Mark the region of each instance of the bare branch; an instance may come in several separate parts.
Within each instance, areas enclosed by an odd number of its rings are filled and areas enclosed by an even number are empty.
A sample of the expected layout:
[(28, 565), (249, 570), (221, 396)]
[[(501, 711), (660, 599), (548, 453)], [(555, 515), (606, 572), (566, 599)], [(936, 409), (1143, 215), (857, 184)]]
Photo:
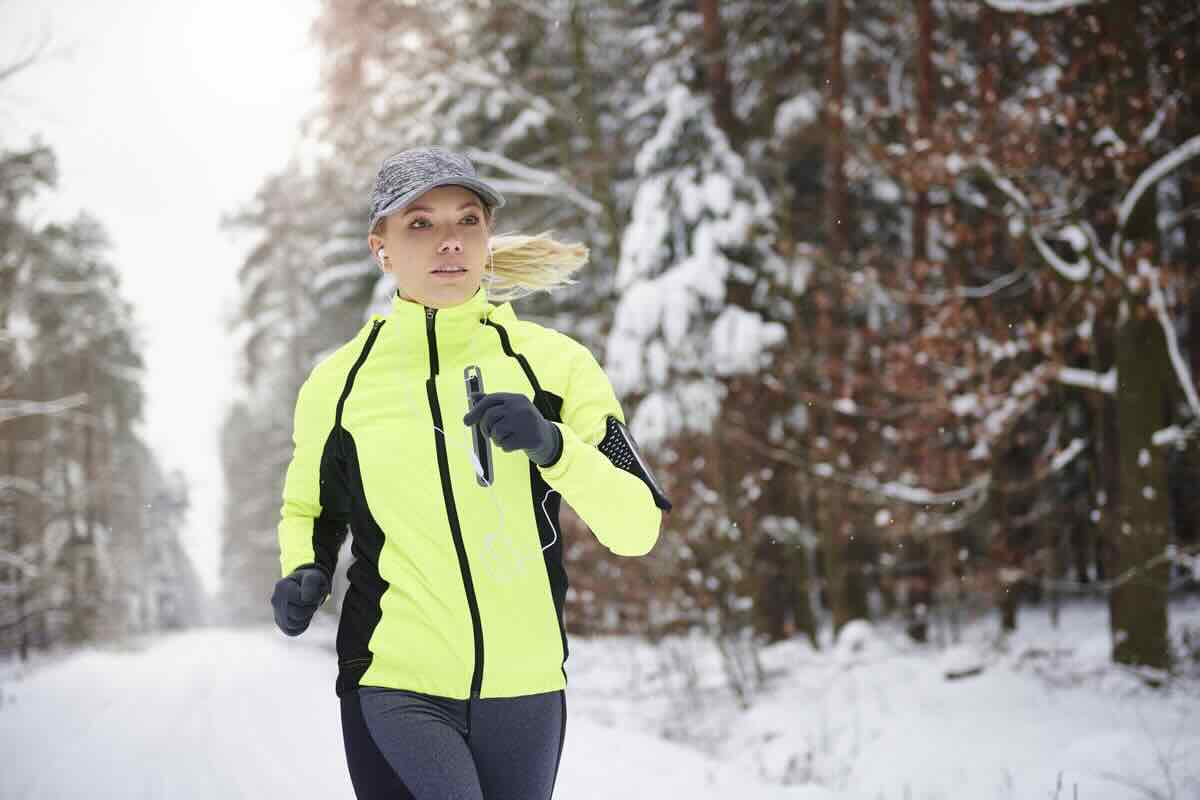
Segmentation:
[(10, 79), (27, 69), (42, 59), (51, 43), (50, 29), (44, 29), (39, 40), (26, 55), (18, 56), (14, 61), (0, 65), (0, 83)]

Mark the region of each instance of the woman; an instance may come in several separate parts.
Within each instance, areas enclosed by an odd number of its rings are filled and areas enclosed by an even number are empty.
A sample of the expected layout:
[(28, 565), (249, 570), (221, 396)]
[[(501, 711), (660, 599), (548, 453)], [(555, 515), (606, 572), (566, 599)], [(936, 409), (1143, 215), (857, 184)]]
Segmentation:
[(565, 733), (566, 637), (563, 606), (567, 585), (557, 518), (561, 495), (612, 552), (630, 557), (647, 554), (657, 539), (663, 510), (671, 509), (628, 433), (610, 382), (589, 350), (567, 335), (517, 318), (510, 303), (492, 305), (487, 293), (515, 295), (562, 285), (586, 262), (586, 249), (543, 237), (491, 236), (502, 195), (479, 178), (469, 159), (438, 147), (402, 151), (385, 160), (376, 179), (367, 245), (396, 286), (390, 314), (372, 316), (355, 337), (315, 366), (299, 392), (295, 411), (294, 454), (286, 475), (279, 533), (282, 575), (272, 598), (277, 625), (289, 636), (301, 634), (328, 594), (340, 547), (350, 526), (353, 556), (337, 634), (338, 678), (346, 758), (358, 798), (551, 798)]

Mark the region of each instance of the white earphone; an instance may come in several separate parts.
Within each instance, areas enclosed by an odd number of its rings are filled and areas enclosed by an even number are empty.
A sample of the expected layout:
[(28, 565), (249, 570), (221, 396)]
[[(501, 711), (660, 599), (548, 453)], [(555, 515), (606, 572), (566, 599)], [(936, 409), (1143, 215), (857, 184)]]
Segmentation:
[(377, 252), (377, 256), (381, 266), (383, 266), (386, 255), (385, 249), (381, 247)]

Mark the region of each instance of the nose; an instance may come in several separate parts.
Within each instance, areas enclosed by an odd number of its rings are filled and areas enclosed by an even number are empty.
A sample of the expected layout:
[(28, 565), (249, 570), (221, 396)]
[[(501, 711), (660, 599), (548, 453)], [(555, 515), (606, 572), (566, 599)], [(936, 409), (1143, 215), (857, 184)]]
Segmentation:
[(461, 241), (456, 238), (443, 240), (439, 248), (439, 253), (462, 253), (463, 249)]

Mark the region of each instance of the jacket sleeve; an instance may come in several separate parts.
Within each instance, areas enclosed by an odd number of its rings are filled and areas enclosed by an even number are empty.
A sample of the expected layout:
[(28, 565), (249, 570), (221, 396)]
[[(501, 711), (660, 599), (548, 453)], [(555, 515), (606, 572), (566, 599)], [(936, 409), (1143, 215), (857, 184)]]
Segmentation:
[(293, 454), (286, 473), (278, 533), (282, 577), (302, 566), (318, 566), (332, 580), (340, 548), (346, 536), (349, 516), (348, 500), (339, 464), (335, 456), (336, 440), (334, 426), (337, 395), (327, 390), (310, 375), (299, 391), (295, 410), (293, 432)]
[(589, 526), (599, 541), (616, 555), (639, 556), (649, 552), (658, 539), (663, 511), (670, 508), (624, 427), (625, 417), (608, 377), (591, 352), (583, 345), (575, 342), (576, 348), (561, 411), (562, 423), (555, 422), (562, 435), (562, 449), (558, 460), (546, 467), (539, 467), (542, 476), (571, 506)]

